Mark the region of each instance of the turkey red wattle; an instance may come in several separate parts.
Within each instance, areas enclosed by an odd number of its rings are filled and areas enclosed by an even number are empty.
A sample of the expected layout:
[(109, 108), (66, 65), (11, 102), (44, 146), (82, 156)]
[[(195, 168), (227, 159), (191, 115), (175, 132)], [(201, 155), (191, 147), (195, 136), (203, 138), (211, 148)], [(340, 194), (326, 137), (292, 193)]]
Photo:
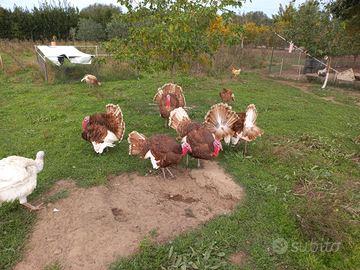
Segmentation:
[(223, 150), (222, 147), (221, 142), (219, 141), (214, 141), (213, 145), (214, 147), (214, 155), (216, 158), (219, 154), (220, 149)]
[(88, 117), (90, 116), (86, 116), (83, 121), (83, 129), (85, 129), (85, 128), (88, 123), (90, 118)]
[(169, 94), (166, 96), (167, 100), (166, 106), (170, 106), (170, 95)]
[(189, 144), (187, 143), (183, 143), (182, 146), (183, 151), (182, 154), (183, 156), (187, 154), (186, 153), (189, 151), (192, 152), (192, 150)]

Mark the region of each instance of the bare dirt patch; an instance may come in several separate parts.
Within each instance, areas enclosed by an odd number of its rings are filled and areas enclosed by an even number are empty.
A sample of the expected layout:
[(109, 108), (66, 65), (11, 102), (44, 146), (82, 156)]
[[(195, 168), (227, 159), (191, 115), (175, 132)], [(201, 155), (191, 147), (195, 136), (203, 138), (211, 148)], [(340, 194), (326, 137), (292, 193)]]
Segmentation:
[[(144, 237), (152, 234), (155, 242), (164, 243), (175, 235), (190, 228), (195, 228), (202, 222), (207, 221), (216, 215), (228, 213), (236, 206), (243, 195), (241, 187), (236, 184), (232, 180), (217, 163), (209, 161), (203, 161), (204, 168), (192, 170), (186, 169), (179, 165), (171, 169), (177, 178), (164, 181), (161, 174), (148, 176), (139, 176), (135, 174), (115, 176), (109, 182), (109, 186), (98, 186), (87, 189), (77, 188), (73, 182), (69, 180), (59, 181), (50, 193), (53, 195), (65, 189), (70, 190), (70, 196), (48, 205), (39, 214), (40, 219), (37, 223), (27, 246), (26, 258), (14, 268), (17, 270), (26, 269), (42, 269), (45, 265), (57, 260), (68, 269), (106, 269), (106, 264), (113, 262), (116, 254), (123, 256), (127, 256), (139, 251), (139, 244)], [(60, 211), (54, 213), (55, 208)]]

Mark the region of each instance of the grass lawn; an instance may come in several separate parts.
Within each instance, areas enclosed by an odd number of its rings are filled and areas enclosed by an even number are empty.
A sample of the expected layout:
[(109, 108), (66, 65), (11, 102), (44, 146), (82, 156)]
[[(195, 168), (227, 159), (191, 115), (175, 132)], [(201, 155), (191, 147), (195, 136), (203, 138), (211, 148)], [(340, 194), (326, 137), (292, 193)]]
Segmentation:
[[(204, 121), (204, 116), (211, 106), (220, 102), (219, 91), (224, 87), (232, 90), (236, 101), (229, 103), (236, 112), (244, 112), (249, 104), (254, 103), (258, 111), (257, 125), (265, 131), (263, 136), (248, 144), (248, 155), (242, 156), (243, 143), (237, 152), (227, 145), (216, 160), (232, 175), (234, 181), (244, 188), (246, 196), (238, 207), (230, 214), (219, 216), (195, 229), (175, 237), (164, 245), (157, 245), (147, 238), (139, 245), (142, 252), (130, 258), (120, 258), (108, 267), (116, 269), (360, 269), (360, 187), (359, 183), (360, 169), (360, 121), (360, 109), (349, 96), (336, 95), (337, 104), (320, 99), (315, 95), (328, 95), (331, 90), (312, 89), (313, 95), (301, 92), (298, 88), (260, 77), (256, 73), (243, 72), (237, 80), (223, 74), (216, 77), (195, 77), (180, 73), (175, 77), (175, 82), (183, 88), (190, 118), (194, 121)], [(169, 81), (170, 74), (140, 74), (140, 81), (135, 75), (126, 80), (110, 81), (100, 80), (104, 86), (94, 89), (83, 83), (61, 84), (35, 83), (32, 72), (21, 72), (14, 77), (0, 77), (0, 118), (1, 122), (0, 159), (12, 155), (34, 158), (39, 150), (45, 151), (45, 163), (43, 171), (38, 174), (38, 186), (28, 198), (29, 203), (39, 198), (59, 179), (74, 179), (79, 187), (89, 187), (106, 183), (109, 175), (136, 172), (145, 175), (150, 162), (128, 155), (128, 134), (135, 129), (149, 137), (160, 132), (176, 137), (175, 129), (164, 129), (164, 120), (159, 115), (157, 107), (152, 101), (157, 89)], [(0, 269), (10, 269), (24, 256), (24, 246), (36, 221), (37, 215), (16, 202), (4, 203), (0, 209)], [(83, 118), (96, 112), (104, 112), (107, 103), (119, 104), (123, 112), (126, 129), (123, 141), (107, 153), (97, 156), (91, 144), (81, 138)], [(239, 253), (245, 255), (241, 265), (230, 263), (229, 256)], [(61, 269), (61, 262), (57, 261), (46, 269)]]

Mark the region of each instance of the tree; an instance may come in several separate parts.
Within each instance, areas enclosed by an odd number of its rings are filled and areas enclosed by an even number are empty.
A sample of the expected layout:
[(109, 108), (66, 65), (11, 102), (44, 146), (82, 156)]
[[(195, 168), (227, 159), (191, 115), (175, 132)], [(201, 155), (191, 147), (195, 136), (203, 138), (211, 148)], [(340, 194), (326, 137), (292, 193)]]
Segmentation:
[(101, 25), (101, 24), (95, 22), (94, 20), (90, 19), (86, 19), (80, 18), (78, 25), (78, 29), (77, 36), (76, 34), (77, 39), (87, 41), (100, 41), (105, 39), (106, 35)]
[[(285, 36), (295, 44), (304, 45), (309, 54), (317, 58), (323, 58), (324, 56), (328, 56), (327, 67), (329, 67), (331, 62), (332, 57), (344, 54), (344, 47), (342, 42), (345, 32), (343, 23), (339, 20), (330, 16), (329, 11), (325, 10), (320, 10), (319, 2), (315, 1), (308, 1), (299, 6), (298, 10), (292, 12), (291, 23), (285, 24), (284, 29)], [(330, 69), (327, 68), (328, 72), (323, 87), (325, 87)]]
[[(129, 25), (129, 39), (112, 38), (111, 42), (103, 44), (107, 52), (114, 54), (114, 59), (120, 61), (128, 61), (132, 66), (141, 70), (150, 71), (171, 70), (171, 81), (174, 82), (175, 63), (181, 69), (185, 69), (189, 67), (190, 61), (197, 60), (211, 65), (214, 58), (214, 53), (222, 43), (231, 45), (239, 42), (239, 36), (242, 31), (242, 26), (235, 26), (231, 24), (231, 12), (226, 8), (232, 6), (237, 7), (241, 7), (241, 1), (227, 0), (218, 1), (212, 0), (146, 0), (142, 1), (124, 0), (118, 0), (119, 4), (127, 6), (128, 12), (119, 16), (122, 21)], [(230, 31), (228, 34), (219, 30), (208, 33), (207, 31), (211, 24), (211, 22), (216, 20), (218, 11), (222, 11), (223, 26), (230, 26)]]
[(46, 39), (50, 40), (55, 34), (58, 40), (68, 38), (69, 34), (69, 29), (76, 26), (78, 22), (79, 18), (79, 11), (77, 7), (76, 8), (72, 6), (66, 0), (60, 1), (56, 4), (54, 0), (49, 3), (45, 0), (39, 4), (39, 8), (34, 7), (32, 11), (33, 20), (32, 31), (34, 40), (42, 39)]
[(121, 7), (118, 7), (112, 4), (108, 5), (95, 3), (95, 4), (89, 6), (81, 10), (80, 15), (81, 18), (88, 19), (92, 19), (103, 26), (104, 30), (107, 26), (112, 20), (112, 15), (115, 14), (119, 14), (123, 13)]
[(360, 32), (360, 20), (359, 16), (360, 12), (360, 0), (330, 0), (327, 7), (335, 16), (341, 20), (346, 22), (346, 28), (351, 34)]
[(108, 36), (108, 40), (109, 39), (116, 37), (123, 38), (128, 38), (128, 32), (127, 34), (128, 28), (128, 26), (119, 20), (115, 18), (114, 18), (106, 25), (106, 29), (105, 30)]

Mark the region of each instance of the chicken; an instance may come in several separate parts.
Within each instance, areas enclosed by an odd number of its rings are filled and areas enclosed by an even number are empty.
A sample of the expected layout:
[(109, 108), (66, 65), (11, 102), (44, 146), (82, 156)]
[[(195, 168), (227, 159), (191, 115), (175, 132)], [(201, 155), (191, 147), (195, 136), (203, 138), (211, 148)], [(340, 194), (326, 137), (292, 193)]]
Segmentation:
[(229, 144), (232, 136), (234, 136), (235, 132), (232, 128), (234, 123), (238, 121), (239, 118), (235, 112), (231, 110), (233, 108), (223, 103), (218, 103), (220, 104), (213, 105), (206, 115), (204, 123), (213, 135), (216, 140), (220, 141), (224, 138), (225, 143)]
[(169, 118), (170, 114), (171, 111), (179, 107), (185, 107), (186, 103), (185, 98), (182, 92), (182, 88), (176, 84), (168, 83), (169, 84), (165, 84), (162, 88), (158, 88), (158, 92), (154, 97), (153, 101), (157, 103), (159, 103), (159, 108), (160, 116), (165, 119), (165, 128), (167, 128), (167, 119)]
[(241, 69), (236, 70), (233, 66), (232, 68), (232, 73), (234, 74), (234, 78), (238, 75), (240, 74), (241, 70)]
[(94, 85), (98, 85), (101, 86), (101, 85), (100, 81), (99, 83), (96, 77), (92, 75), (88, 74), (87, 74), (82, 78), (81, 82), (85, 81), (84, 80), (89, 84), (89, 88)]
[(234, 95), (230, 89), (227, 89), (223, 88), (219, 93), (220, 96), (223, 101), (227, 102), (231, 101), (235, 101)]
[(125, 130), (125, 124), (123, 121), (123, 115), (119, 105), (108, 104), (106, 107), (107, 113), (96, 113), (91, 116), (86, 116), (83, 121), (83, 131), (81, 135), (83, 139), (92, 143), (95, 151), (100, 154), (102, 153), (106, 147), (108, 153), (108, 147), (114, 147), (114, 142), (117, 141), (120, 143), (123, 137)]
[(174, 139), (164, 134), (158, 134), (148, 138), (144, 135), (137, 132), (138, 131), (134, 131), (129, 134), (128, 142), (130, 143), (129, 150), (129, 155), (141, 154), (141, 158), (150, 158), (152, 164), (154, 169), (158, 169), (159, 167), (162, 169), (164, 180), (167, 180), (164, 168), (169, 172), (172, 178), (176, 178), (171, 172), (168, 167), (173, 166), (179, 164), (182, 160), (183, 156), (189, 151), (193, 151), (188, 143), (184, 143), (180, 146)]
[[(189, 143), (192, 150), (192, 152), (187, 154), (197, 159), (198, 159), (198, 168), (200, 168), (200, 159), (210, 160), (218, 156), (220, 149), (223, 150), (221, 143), (219, 141), (215, 141), (209, 129), (203, 123), (197, 122), (192, 122), (184, 109), (181, 107), (174, 110), (170, 113), (169, 122), (169, 126), (175, 129), (178, 135), (178, 139), (181, 139), (182, 143)], [(187, 157), (186, 166), (188, 166), (188, 155)]]
[(12, 202), (17, 199), (19, 199), (20, 203), (30, 209), (30, 211), (43, 209), (45, 207), (41, 207), (42, 203), (38, 206), (34, 206), (27, 202), (27, 196), (31, 194), (36, 187), (37, 183), (37, 174), (43, 169), (44, 161), (44, 155), (45, 155), (43, 151), (39, 151), (36, 156), (35, 160), (17, 156), (10, 156), (1, 160), (0, 161), (0, 208), (3, 202)]
[[(233, 111), (229, 112), (232, 108), (226, 104), (220, 103), (212, 107), (212, 111), (216, 111), (212, 114), (210, 110), (205, 118), (206, 120), (206, 124), (215, 136), (215, 139), (219, 139), (223, 137), (226, 143), (229, 144), (231, 139), (232, 144), (237, 144), (235, 150), (236, 150), (241, 141), (245, 141), (245, 149), (243, 154), (247, 154), (247, 142), (255, 140), (257, 136), (261, 136), (265, 131), (256, 126), (255, 122), (258, 116), (257, 111), (254, 104), (248, 105), (246, 113), (237, 113), (237, 120), (234, 122)], [(234, 133), (229, 132), (229, 127)], [(220, 112), (225, 111), (222, 113)]]

